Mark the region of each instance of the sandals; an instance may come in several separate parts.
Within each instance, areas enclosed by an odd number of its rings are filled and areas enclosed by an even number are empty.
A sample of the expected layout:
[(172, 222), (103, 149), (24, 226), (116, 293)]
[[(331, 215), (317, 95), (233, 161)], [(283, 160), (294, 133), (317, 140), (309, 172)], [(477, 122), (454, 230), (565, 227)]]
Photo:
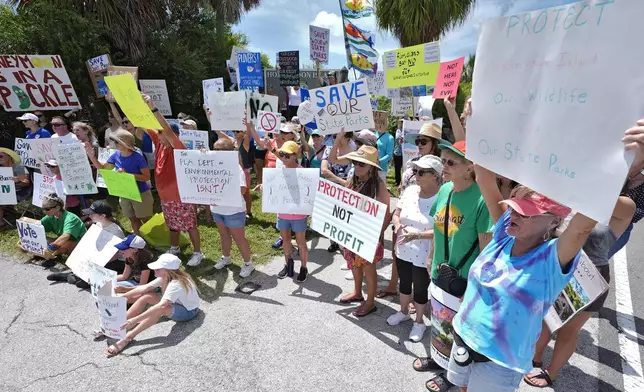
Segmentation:
[(361, 318), (371, 314), (377, 311), (377, 307), (374, 305), (372, 308), (367, 311), (363, 310), (365, 306), (362, 304), (353, 311), (352, 314), (356, 317)]
[(132, 341), (132, 339), (128, 339), (124, 338), (124, 339), (118, 341), (114, 344), (109, 346), (104, 352), (107, 357), (109, 358), (117, 355), (123, 351)]
[(391, 292), (383, 289), (378, 291), (375, 297), (379, 299), (381, 299), (390, 296), (394, 297), (398, 295), (398, 292), (396, 291)]
[[(446, 392), (454, 385), (448, 381), (444, 374), (440, 374), (426, 382), (426, 387), (428, 391), (435, 392)], [(432, 382), (439, 388), (437, 389), (429, 384)]]
[(424, 357), (422, 358), (417, 358), (413, 363), (413, 369), (418, 372), (424, 372), (437, 370), (441, 370), (443, 368), (435, 362), (431, 357)]
[[(539, 388), (552, 387), (554, 382), (546, 370), (541, 370), (539, 374), (534, 375), (528, 374), (523, 377), (525, 383), (533, 387)], [(533, 380), (546, 380), (546, 385), (540, 385), (536, 384)]]
[(364, 297), (360, 296), (359, 297), (355, 296), (350, 295), (352, 294), (349, 294), (342, 296), (339, 301), (342, 304), (348, 304), (356, 302), (362, 302), (364, 301)]

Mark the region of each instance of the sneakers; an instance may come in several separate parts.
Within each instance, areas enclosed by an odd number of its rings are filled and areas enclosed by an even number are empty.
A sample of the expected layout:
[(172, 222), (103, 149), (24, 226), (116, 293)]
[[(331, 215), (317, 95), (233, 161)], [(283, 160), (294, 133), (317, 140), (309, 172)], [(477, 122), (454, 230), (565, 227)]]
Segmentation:
[(220, 260), (220, 261), (217, 262), (214, 267), (215, 269), (220, 270), (226, 267), (231, 264), (232, 264), (230, 257), (228, 257), (222, 256)]
[(350, 269), (349, 271), (345, 276), (345, 280), (351, 281), (354, 280), (353, 272)]
[(409, 336), (409, 340), (413, 342), (419, 342), (421, 341), (423, 336), (426, 329), (426, 325), (423, 323), (418, 323), (414, 322), (412, 329)]
[(286, 264), (285, 263), (281, 271), (277, 275), (279, 279), (283, 279), (287, 277), (288, 273), (288, 265)]
[(181, 252), (180, 248), (177, 246), (171, 246), (165, 253), (174, 255), (178, 256)]
[(400, 323), (408, 320), (412, 318), (410, 316), (409, 314), (405, 314), (400, 311), (392, 315), (387, 318), (387, 322), (390, 326), (394, 326), (400, 324)]
[(328, 252), (331, 253), (337, 252), (339, 250), (339, 246), (336, 242), (332, 242), (330, 246), (327, 249)]
[(301, 283), (305, 282), (308, 276), (308, 270), (307, 268), (302, 266), (300, 269), (299, 273), (296, 280), (297, 280), (297, 282)]
[(205, 257), (203, 253), (201, 252), (194, 252), (192, 256), (187, 263), (188, 266), (198, 266)]
[(76, 285), (77, 283), (83, 281), (71, 272), (67, 277), (67, 281), (69, 284)]
[(270, 246), (274, 249), (280, 249), (282, 247), (283, 243), (283, 239), (280, 237)]
[(56, 273), (52, 273), (47, 276), (47, 280), (52, 281), (66, 282), (68, 281), (68, 277), (72, 275), (72, 272), (60, 272)]
[(350, 270), (347, 264), (348, 263), (343, 263), (341, 266), (341, 270), (345, 271), (349, 271)]
[(249, 263), (244, 263), (240, 271), (239, 276), (243, 278), (250, 276), (254, 269), (254, 264), (253, 266), (252, 262), (247, 262)]
[(294, 277), (294, 261), (291, 257), (287, 262), (287, 273), (288, 277)]

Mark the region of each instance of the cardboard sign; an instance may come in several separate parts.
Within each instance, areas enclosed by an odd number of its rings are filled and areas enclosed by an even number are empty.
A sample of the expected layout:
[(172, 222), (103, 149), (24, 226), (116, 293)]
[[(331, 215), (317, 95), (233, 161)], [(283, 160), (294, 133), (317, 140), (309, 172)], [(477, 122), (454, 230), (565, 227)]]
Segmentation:
[(109, 68), (112, 64), (109, 54), (105, 54), (90, 59), (85, 63), (97, 97), (102, 99), (108, 92), (108, 88), (104, 81), (104, 76), (106, 76)]
[(387, 90), (385, 84), (385, 75), (384, 71), (378, 71), (373, 75), (364, 77), (367, 81), (368, 86), (369, 90), (372, 95), (387, 96)]
[(96, 305), (98, 309), (100, 327), (105, 336), (114, 339), (124, 339), (127, 331), (120, 328), (127, 321), (127, 298), (113, 295), (114, 290), (111, 282), (107, 282), (98, 292)]
[(447, 369), (451, 355), (451, 351), (453, 343), (453, 332), (452, 321), (460, 306), (460, 300), (440, 289), (432, 283), (430, 283), (430, 291), (431, 321), (430, 330), (431, 358), (440, 366)]
[(398, 97), (392, 99), (391, 114), (396, 117), (401, 117), (412, 116), (413, 112), (413, 97)]
[(80, 104), (60, 56), (56, 55), (0, 55), (0, 105), (7, 111), (13, 112), (20, 111), (57, 110), (66, 110), (80, 108)]
[(366, 81), (362, 79), (351, 82), (311, 90), (311, 100), (315, 105), (317, 110), (315, 118), (319, 131), (324, 135), (338, 133), (343, 127), (347, 132), (354, 131), (358, 131), (367, 128), (374, 128), (374, 123), (373, 114)]
[(214, 78), (210, 79), (202, 80), (203, 96), (203, 103), (207, 108), (208, 102), (208, 94), (212, 92), (224, 92), (224, 83), (223, 78)]
[(434, 85), (439, 71), (440, 54), (438, 42), (432, 42), (385, 52), (383, 58), (387, 88), (390, 89), (402, 87), (409, 87), (423, 85)]
[(286, 168), (280, 169), (273, 168), (263, 170), (262, 211), (266, 213), (277, 213), (300, 214), (308, 215), (312, 214), (319, 177), (320, 170), (316, 169), (294, 168), (290, 169)]
[(128, 74), (131, 75), (136, 84), (138, 80), (138, 67), (132, 66), (108, 66), (107, 75), (110, 76), (115, 76)]
[(373, 261), (380, 238), (383, 224), (388, 206), (349, 189), (323, 179), (319, 179), (312, 217), (311, 228), (348, 249), (370, 263)]
[(16, 205), (17, 203), (16, 192), (13, 171), (12, 167), (0, 167), (0, 205)]
[(169, 96), (165, 80), (139, 80), (141, 91), (149, 96), (153, 101), (155, 108), (159, 109), (159, 110), (163, 116), (172, 116), (172, 111), (170, 103)]
[(205, 152), (185, 150), (174, 150), (175, 166), (180, 197), (183, 203), (228, 206), (239, 206), (240, 190), (240, 172), (238, 151), (219, 151)]
[(90, 267), (90, 271), (89, 279), (88, 283), (90, 284), (90, 292), (92, 296), (95, 300), (98, 299), (99, 290), (107, 283), (111, 281), (112, 287), (116, 286), (117, 278), (117, 272), (100, 266), (95, 263), (90, 261), (89, 265)]
[(100, 169), (99, 171), (106, 185), (110, 195), (132, 200), (139, 202), (142, 202), (141, 194), (135, 178), (133, 174), (105, 169)]
[(202, 150), (200, 149), (210, 150), (208, 143), (208, 132), (206, 131), (196, 130), (180, 129), (179, 139), (184, 143), (186, 149), (193, 150)]
[(30, 219), (21, 218), (16, 221), (20, 242), (22, 249), (29, 253), (37, 255), (44, 256), (47, 248), (47, 241), (45, 229), (39, 221), (34, 221)]
[(91, 262), (103, 267), (110, 261), (118, 250), (113, 246), (123, 241), (111, 233), (101, 229), (96, 225), (92, 225), (79, 242), (67, 259), (66, 264), (76, 276), (88, 283), (91, 268), (90, 263)]
[(329, 52), (329, 46), (330, 30), (328, 29), (310, 25), (310, 60), (318, 62), (324, 64), (328, 64)]
[(109, 88), (114, 98), (121, 108), (129, 120), (134, 126), (144, 128), (161, 130), (161, 126), (148, 106), (143, 99), (136, 85), (135, 81), (129, 73), (116, 76), (109, 76), (105, 77), (105, 81)]
[(55, 145), (54, 152), (60, 171), (66, 194), (71, 195), (77, 195), (94, 194), (98, 192), (86, 152), (82, 143), (73, 143), (71, 144), (59, 144)]
[(108, 68), (111, 64), (110, 58), (108, 54), (105, 54), (92, 58), (87, 61), (89, 68), (90, 73), (98, 73), (107, 72)]
[[(644, 76), (644, 52), (629, 50), (640, 41), (634, 35), (634, 26), (640, 25), (644, 2), (636, 0), (623, 0), (612, 2), (594, 1), (564, 5), (554, 8), (489, 20), (483, 24), (478, 46), (472, 99), (476, 106), (467, 128), (467, 158), (501, 175), (518, 182), (600, 222), (609, 221), (633, 157), (624, 153), (624, 145), (621, 141), (625, 130), (633, 126), (642, 117)], [(620, 63), (616, 74), (615, 61)], [(615, 79), (606, 75), (618, 75)]]
[(61, 198), (65, 199), (64, 194), (64, 187), (63, 182), (52, 177), (46, 176), (39, 173), (33, 173), (33, 180), (34, 184), (33, 191), (32, 204), (42, 209), (42, 203), (50, 193), (55, 193)]
[(465, 57), (460, 58), (449, 62), (444, 62), (440, 64), (439, 73), (433, 94), (434, 98), (456, 97), (460, 80), (464, 65)]
[[(255, 124), (259, 111), (279, 113), (278, 101), (279, 97), (272, 95), (262, 94), (255, 92), (248, 92), (247, 95), (246, 118), (249, 123)], [(281, 118), (281, 114), (280, 116), (277, 118)]]
[(210, 93), (208, 106), (211, 113), (210, 121), (212, 130), (244, 130), (246, 128), (242, 120), (244, 119), (246, 104), (246, 93), (242, 91), (239, 92)]
[(264, 87), (264, 83), (261, 59), (261, 53), (238, 53), (238, 71), (239, 85), (240, 89), (252, 89)]
[(258, 119), (255, 123), (257, 132), (280, 133), (281, 117), (281, 113), (258, 111)]
[(299, 51), (288, 51), (284, 52), (278, 52), (278, 58), (279, 70), (280, 86), (300, 86), (299, 59)]
[(374, 111), (373, 114), (375, 126), (374, 127), (378, 132), (383, 133), (387, 132), (387, 131), (389, 127), (389, 122), (388, 113), (384, 111)]

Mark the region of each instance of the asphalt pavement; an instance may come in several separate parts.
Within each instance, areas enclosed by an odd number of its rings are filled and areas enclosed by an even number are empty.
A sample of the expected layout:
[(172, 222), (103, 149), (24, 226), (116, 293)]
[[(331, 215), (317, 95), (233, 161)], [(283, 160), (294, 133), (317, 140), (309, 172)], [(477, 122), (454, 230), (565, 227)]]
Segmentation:
[[(108, 359), (103, 354), (107, 342), (93, 342), (91, 332), (99, 325), (96, 309), (89, 293), (66, 283), (51, 283), (44, 278), (50, 272), (37, 265), (0, 258), (0, 391), (131, 391), (135, 390), (234, 391), (422, 391), (430, 373), (416, 373), (411, 367), (413, 359), (428, 352), (427, 338), (419, 344), (408, 341), (411, 321), (395, 327), (388, 326), (384, 320), (399, 308), (392, 300), (378, 300), (378, 311), (362, 320), (350, 315), (354, 307), (338, 304), (338, 297), (352, 288), (353, 282), (344, 279), (343, 260), (340, 254), (330, 255), (326, 250), (328, 243), (326, 239), (314, 239), (310, 245), (310, 277), (303, 285), (291, 279), (277, 280), (276, 275), (283, 262), (279, 258), (264, 266), (243, 281), (238, 276), (238, 267), (222, 272), (208, 271), (198, 278), (203, 310), (195, 320), (187, 323), (162, 322), (145, 331), (119, 356)], [(604, 309), (586, 325), (581, 334), (578, 349), (555, 383), (554, 391), (589, 392), (643, 392), (641, 361), (644, 347), (644, 294), (642, 257), (644, 228), (637, 228), (619, 264), (625, 273), (611, 282), (611, 293)], [(258, 282), (262, 288), (249, 295), (236, 292), (235, 287), (246, 281)], [(391, 271), (390, 252), (378, 268), (384, 284)], [(629, 283), (619, 287), (619, 304), (616, 300), (615, 281), (624, 283), (624, 274)], [(537, 391), (523, 384), (519, 391)]]

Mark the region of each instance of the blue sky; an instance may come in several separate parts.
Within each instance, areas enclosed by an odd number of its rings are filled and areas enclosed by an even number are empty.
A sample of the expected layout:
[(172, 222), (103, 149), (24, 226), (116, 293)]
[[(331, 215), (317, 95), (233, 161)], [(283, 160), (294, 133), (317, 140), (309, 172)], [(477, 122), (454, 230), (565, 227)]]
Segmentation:
[[(250, 38), (249, 50), (268, 54), (271, 59), (271, 63), (275, 64), (275, 54), (279, 51), (300, 50), (300, 64), (313, 64), (309, 59), (309, 24), (331, 29), (329, 64), (325, 68), (340, 68), (346, 65), (342, 27), (338, 0), (263, 0), (261, 6), (245, 15), (239, 24), (234, 27), (234, 31), (246, 34)], [(441, 59), (444, 61), (475, 53), (478, 36), (478, 26), (484, 20), (495, 17), (515, 14), (574, 2), (570, 0), (477, 0), (473, 9), (463, 25), (448, 32), (441, 39)], [(400, 43), (389, 34), (378, 31), (376, 37), (376, 47), (382, 56), (385, 51), (398, 48)]]

